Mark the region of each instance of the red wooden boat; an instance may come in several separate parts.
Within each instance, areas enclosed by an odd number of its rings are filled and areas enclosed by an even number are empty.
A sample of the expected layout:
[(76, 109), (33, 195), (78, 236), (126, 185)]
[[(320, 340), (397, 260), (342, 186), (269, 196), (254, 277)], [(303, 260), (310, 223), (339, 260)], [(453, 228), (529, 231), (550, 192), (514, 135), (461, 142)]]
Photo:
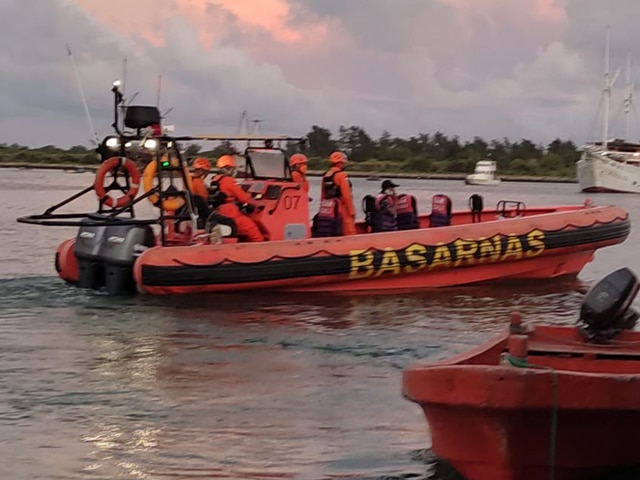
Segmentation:
[(403, 373), (403, 395), (423, 408), (431, 433), (433, 454), (449, 463), (468, 480), (584, 480), (601, 478), (617, 468), (640, 465), (640, 450), (636, 441), (640, 430), (640, 332), (631, 331), (639, 315), (629, 307), (640, 287), (634, 274), (624, 267), (611, 274), (592, 288), (585, 298), (576, 326), (530, 326), (523, 324), (518, 314), (513, 314), (509, 330), (482, 345), (445, 361), (408, 367)]
[[(623, 242), (630, 233), (630, 221), (626, 210), (613, 206), (574, 205), (526, 207), (522, 202), (502, 200), (493, 208), (484, 209), (479, 195), (471, 196), (469, 209), (451, 210), (451, 201), (444, 195), (434, 195), (430, 213), (418, 215), (416, 199), (404, 194), (396, 200), (406, 208), (402, 230), (382, 232), (375, 227), (380, 215), (364, 197), (366, 220), (356, 224), (357, 235), (346, 237), (314, 237), (307, 193), (293, 180), (286, 150), (297, 142), (302, 150), (306, 139), (283, 137), (242, 137), (250, 144), (244, 153), (244, 174), (239, 184), (251, 195), (257, 207), (251, 215), (268, 241), (246, 244), (234, 232), (234, 222), (218, 215), (212, 204), (197, 207), (190, 185), (191, 177), (182, 142), (240, 140), (226, 136), (169, 137), (161, 132), (160, 115), (155, 107), (123, 105), (121, 92), (114, 86), (116, 133), (104, 139), (99, 149), (102, 159), (94, 184), (39, 215), (18, 218), (19, 222), (47, 225), (79, 226), (76, 238), (66, 240), (58, 247), (55, 264), (60, 277), (83, 288), (105, 289), (114, 294), (138, 291), (153, 294), (174, 294), (274, 289), (293, 291), (348, 291), (395, 290), (442, 287), (492, 281), (551, 278), (578, 274), (593, 257), (596, 250)], [(86, 193), (97, 193), (98, 211), (85, 214), (62, 214), (56, 210)], [(159, 210), (158, 218), (137, 218), (134, 210), (140, 202), (149, 200)], [(126, 111), (122, 128), (118, 111)], [(145, 191), (138, 196), (139, 184), (143, 185)]]

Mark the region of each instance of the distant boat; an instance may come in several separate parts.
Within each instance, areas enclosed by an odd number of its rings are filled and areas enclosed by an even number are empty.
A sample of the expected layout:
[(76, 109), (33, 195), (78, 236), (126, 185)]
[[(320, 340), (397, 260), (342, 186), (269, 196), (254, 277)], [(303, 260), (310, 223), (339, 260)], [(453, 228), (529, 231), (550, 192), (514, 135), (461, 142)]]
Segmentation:
[(474, 185), (495, 186), (500, 184), (501, 180), (495, 176), (496, 168), (496, 162), (489, 160), (481, 160), (476, 163), (475, 169), (473, 174), (470, 174), (465, 177), (465, 183), (469, 185)]
[(582, 192), (609, 192), (640, 193), (640, 143), (628, 140), (630, 127), (629, 120), (634, 86), (631, 80), (631, 61), (629, 57), (627, 68), (627, 93), (624, 103), (626, 119), (626, 139), (609, 139), (609, 114), (611, 90), (619, 73), (615, 74), (612, 81), (609, 76), (609, 34), (607, 34), (607, 43), (605, 61), (604, 109), (603, 136), (601, 141), (587, 143), (580, 148), (581, 157), (576, 164), (576, 174)]

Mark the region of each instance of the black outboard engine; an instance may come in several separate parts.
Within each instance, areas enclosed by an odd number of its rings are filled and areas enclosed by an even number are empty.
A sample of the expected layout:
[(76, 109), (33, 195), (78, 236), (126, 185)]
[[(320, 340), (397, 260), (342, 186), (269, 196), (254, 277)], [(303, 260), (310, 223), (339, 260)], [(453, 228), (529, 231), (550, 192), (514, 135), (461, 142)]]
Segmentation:
[(151, 227), (147, 225), (109, 225), (106, 230), (104, 241), (100, 249), (98, 257), (103, 266), (105, 278), (104, 284), (108, 293), (112, 295), (117, 295), (129, 293), (135, 293), (135, 282), (133, 276), (133, 265), (137, 257), (145, 249), (154, 245), (155, 239)]
[(577, 323), (580, 330), (589, 340), (598, 343), (607, 342), (622, 330), (627, 329), (633, 329), (640, 314), (630, 307), (640, 288), (640, 284), (634, 273), (627, 268), (623, 267), (608, 275), (589, 290), (581, 306), (580, 317)]
[[(98, 289), (104, 285), (104, 279), (103, 268), (99, 257), (99, 253), (104, 241), (107, 227), (99, 225), (82, 225), (77, 233), (74, 252), (78, 262), (78, 281), (77, 285), (79, 288)], [(80, 223), (96, 223), (92, 220), (84, 220)]]

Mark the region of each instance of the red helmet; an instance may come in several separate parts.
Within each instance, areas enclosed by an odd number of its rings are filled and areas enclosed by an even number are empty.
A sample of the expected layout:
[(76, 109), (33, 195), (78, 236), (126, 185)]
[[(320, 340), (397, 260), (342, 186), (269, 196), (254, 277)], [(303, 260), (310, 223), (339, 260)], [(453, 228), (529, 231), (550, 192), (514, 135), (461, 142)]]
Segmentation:
[(235, 168), (236, 166), (235, 158), (231, 155), (223, 155), (217, 160), (216, 167), (219, 168), (224, 168), (226, 167)]
[(211, 165), (210, 161), (206, 158), (202, 157), (199, 157), (194, 160), (193, 165), (194, 169), (199, 169), (208, 171), (211, 170)]
[(347, 163), (348, 159), (345, 153), (339, 151), (335, 151), (330, 155), (329, 159), (331, 164), (334, 165), (341, 163)]
[(308, 160), (306, 156), (305, 155), (300, 153), (296, 153), (290, 157), (289, 164), (291, 166), (307, 164)]

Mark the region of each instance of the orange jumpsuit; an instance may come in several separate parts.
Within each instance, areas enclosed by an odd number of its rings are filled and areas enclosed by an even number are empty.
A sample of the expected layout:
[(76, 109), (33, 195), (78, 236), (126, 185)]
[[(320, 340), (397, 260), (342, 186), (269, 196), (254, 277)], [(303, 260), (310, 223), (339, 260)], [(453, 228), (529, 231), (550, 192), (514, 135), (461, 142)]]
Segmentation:
[[(344, 236), (356, 235), (355, 220), (356, 213), (354, 205), (351, 187), (348, 178), (347, 173), (336, 167), (333, 167), (325, 173), (324, 178), (330, 177), (335, 173), (333, 180), (340, 191), (340, 215), (342, 219), (342, 230)], [(325, 192), (323, 187), (321, 193), (321, 198), (325, 200)]]
[(304, 191), (307, 193), (309, 192), (309, 184), (307, 180), (305, 175), (301, 172), (297, 170), (293, 170), (291, 173), (293, 182), (300, 184)]
[(205, 177), (192, 177), (192, 194), (200, 197), (208, 202), (209, 193), (205, 181)]
[(254, 204), (251, 195), (246, 192), (235, 182), (234, 178), (226, 175), (216, 175), (213, 180), (218, 182), (220, 191), (226, 195), (226, 202), (218, 207), (218, 212), (222, 215), (231, 218), (235, 221), (237, 228), (237, 233), (239, 236), (246, 237), (249, 242), (256, 242), (265, 241), (264, 237), (255, 221), (245, 214), (241, 212), (236, 202)]

